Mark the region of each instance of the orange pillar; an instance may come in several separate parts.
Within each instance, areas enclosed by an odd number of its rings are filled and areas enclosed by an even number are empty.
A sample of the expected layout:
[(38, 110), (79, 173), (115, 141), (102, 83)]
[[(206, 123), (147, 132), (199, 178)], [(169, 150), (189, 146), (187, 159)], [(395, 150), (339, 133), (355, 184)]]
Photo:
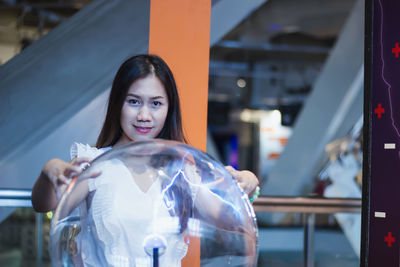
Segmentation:
[[(189, 144), (204, 151), (206, 150), (208, 83), (209, 51), (211, 0), (151, 0), (150, 15), (149, 53), (161, 56), (171, 68), (176, 80), (181, 102), (183, 126), (184, 132)], [(190, 241), (188, 253), (182, 262), (182, 267), (193, 267), (200, 266), (200, 237), (189, 237)]]
[(183, 129), (190, 145), (196, 147), (205, 151), (206, 147), (208, 84), (209, 52), (211, 0), (151, 0), (150, 13), (149, 53), (161, 56), (171, 68), (176, 80), (180, 96), (182, 111)]

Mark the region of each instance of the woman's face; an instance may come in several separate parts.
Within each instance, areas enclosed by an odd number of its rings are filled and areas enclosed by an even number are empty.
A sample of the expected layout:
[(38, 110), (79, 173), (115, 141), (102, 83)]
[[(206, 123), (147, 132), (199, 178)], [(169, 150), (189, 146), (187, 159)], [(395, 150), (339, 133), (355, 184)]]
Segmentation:
[(165, 88), (158, 78), (153, 75), (149, 75), (144, 78), (136, 80), (130, 87), (128, 90), (126, 98), (122, 107), (120, 122), (123, 132), (121, 137), (117, 144), (121, 144), (133, 141), (148, 140), (157, 137), (164, 125), (167, 116), (169, 104)]

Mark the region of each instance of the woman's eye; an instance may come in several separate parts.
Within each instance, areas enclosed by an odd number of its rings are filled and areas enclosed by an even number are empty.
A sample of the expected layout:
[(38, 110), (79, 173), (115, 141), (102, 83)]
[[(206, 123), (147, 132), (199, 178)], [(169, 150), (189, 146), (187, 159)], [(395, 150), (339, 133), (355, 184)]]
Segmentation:
[(128, 99), (128, 103), (134, 105), (139, 104), (139, 101), (135, 99)]
[(159, 101), (153, 101), (153, 105), (156, 106), (160, 106), (163, 104)]

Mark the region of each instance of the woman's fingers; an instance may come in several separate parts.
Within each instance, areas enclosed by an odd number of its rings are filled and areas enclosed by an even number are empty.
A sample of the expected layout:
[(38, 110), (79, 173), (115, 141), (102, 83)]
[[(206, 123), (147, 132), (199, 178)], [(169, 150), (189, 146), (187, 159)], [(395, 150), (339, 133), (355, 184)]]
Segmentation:
[(247, 183), (243, 181), (243, 177), (241, 176), (239, 171), (235, 170), (232, 166), (225, 166), (226, 169), (233, 177), (238, 183), (238, 184), (242, 190), (246, 193), (248, 193), (247, 187)]
[(61, 174), (56, 178), (58, 178), (56, 182), (57, 182), (58, 186), (60, 184), (67, 184), (69, 179), (65, 176), (62, 174)]
[(233, 177), (235, 179), (246, 194), (250, 194), (254, 192), (259, 183), (258, 179), (252, 172), (244, 170), (245, 171), (239, 171), (235, 170), (232, 166), (225, 166), (226, 169)]
[[(69, 164), (69, 168), (65, 170), (68, 172), (65, 173), (67, 177), (72, 178), (73, 178), (81, 174), (86, 168), (90, 166), (91, 159), (86, 157), (83, 157), (79, 158), (74, 158)], [(97, 177), (102, 173), (99, 171), (93, 171), (95, 172), (88, 173), (81, 177), (83, 179), (91, 178), (95, 178)], [(83, 166), (81, 165), (84, 164)]]
[(90, 162), (92, 160), (89, 158), (85, 157), (82, 157), (78, 158), (74, 158), (71, 162), (72, 165), (80, 166), (81, 164)]
[(229, 166), (225, 166), (225, 169), (229, 172), (231, 173), (232, 172), (236, 171), (232, 166), (228, 165)]
[(243, 182), (243, 178), (240, 171), (238, 171), (231, 166), (225, 166), (225, 169), (232, 175), (234, 179), (240, 183), (241, 182)]
[(236, 170), (231, 166), (225, 166), (225, 169), (233, 176), (235, 177), (233, 178), (237, 178), (234, 176), (236, 176), (237, 170)]
[(87, 174), (84, 175), (83, 178), (95, 178), (99, 176), (99, 174), (100, 176), (102, 172), (100, 171), (97, 171)]
[(72, 178), (78, 175), (82, 172), (82, 168), (81, 168), (78, 166), (70, 165), (66, 167), (63, 173), (63, 175), (64, 175), (69, 178)]
[(246, 194), (250, 194), (253, 190), (253, 186), (247, 183), (243, 182), (239, 183), (239, 185), (243, 190)]

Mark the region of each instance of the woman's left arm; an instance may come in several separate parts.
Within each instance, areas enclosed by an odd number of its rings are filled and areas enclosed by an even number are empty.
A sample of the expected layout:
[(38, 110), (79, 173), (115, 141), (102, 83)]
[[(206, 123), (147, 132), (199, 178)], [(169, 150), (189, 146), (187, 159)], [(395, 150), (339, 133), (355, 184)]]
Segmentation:
[[(241, 227), (240, 222), (245, 222), (237, 218), (241, 216), (233, 204), (228, 201), (224, 201), (219, 195), (215, 193), (207, 186), (203, 184), (199, 184), (196, 189), (196, 195), (194, 204), (197, 216), (205, 221), (217, 225), (219, 228), (231, 231), (237, 230), (242, 232), (247, 227)], [(239, 185), (249, 197), (250, 199), (257, 190), (258, 186), (258, 179), (251, 171), (238, 171), (229, 166), (225, 167), (233, 177), (237, 180)]]
[(225, 168), (233, 177), (238, 183), (239, 185), (250, 198), (255, 193), (256, 189), (259, 185), (259, 181), (258, 179), (253, 172), (246, 170), (240, 171), (236, 170), (231, 166), (226, 166)]

